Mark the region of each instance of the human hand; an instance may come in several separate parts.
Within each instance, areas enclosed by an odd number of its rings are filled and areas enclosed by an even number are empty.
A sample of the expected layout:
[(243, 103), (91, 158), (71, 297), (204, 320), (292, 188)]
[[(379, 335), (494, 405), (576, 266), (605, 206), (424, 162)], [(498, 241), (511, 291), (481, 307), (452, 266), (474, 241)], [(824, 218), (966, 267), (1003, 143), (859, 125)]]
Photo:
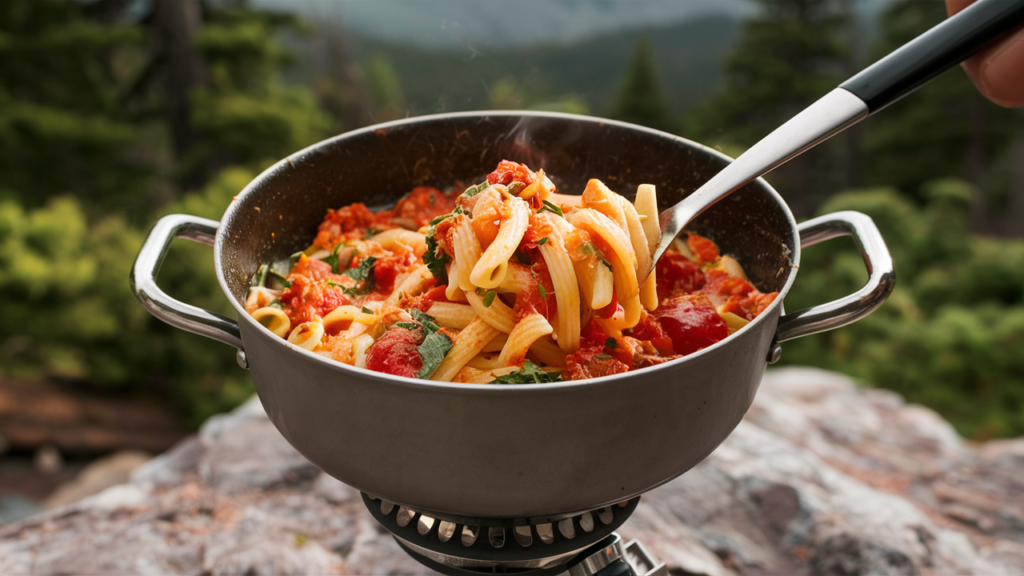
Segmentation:
[[(1018, 29), (995, 44), (978, 53), (966, 61), (962, 65), (968, 76), (982, 94), (994, 103), (1010, 108), (1024, 105), (1024, 29)], [(946, 0), (947, 11), (950, 17), (971, 4), (976, 0)]]

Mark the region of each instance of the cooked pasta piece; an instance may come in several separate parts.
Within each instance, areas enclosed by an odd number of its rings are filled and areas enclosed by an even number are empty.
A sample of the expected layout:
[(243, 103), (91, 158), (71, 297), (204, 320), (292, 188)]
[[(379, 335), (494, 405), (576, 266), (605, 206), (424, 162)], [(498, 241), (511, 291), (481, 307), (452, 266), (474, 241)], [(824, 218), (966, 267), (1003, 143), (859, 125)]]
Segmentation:
[(291, 329), (291, 322), (287, 315), (280, 309), (267, 306), (255, 310), (251, 313), (252, 317), (265, 326), (272, 332), (280, 337), (287, 337)]
[(499, 358), (499, 363), (503, 366), (520, 365), (525, 358), (526, 354), (537, 339), (552, 333), (552, 327), (542, 314), (535, 313), (527, 316), (517, 323), (510, 334)]
[(481, 296), (474, 291), (464, 293), (471, 307), (479, 317), (499, 331), (505, 333), (511, 333), (516, 324), (514, 312), (496, 296), (491, 296), (489, 304), (485, 304), (485, 300), (486, 296)]
[(430, 377), (431, 380), (440, 381), (450, 381), (464, 367), (467, 362), (478, 354), (488, 342), (498, 335), (498, 331), (480, 318), (473, 321), (453, 339), (452, 347), (444, 359)]
[(393, 209), (374, 213), (359, 203), (328, 212), (311, 245), (292, 256), (292, 267), (286, 278), (267, 274), (273, 268), (264, 264), (255, 276), (245, 302), (246, 311), (272, 333), (318, 355), (362, 368), (404, 377), (477, 384), (535, 384), (616, 374), (664, 362), (708, 346), (745, 326), (773, 302), (777, 293), (763, 294), (750, 284), (740, 263), (697, 234), (676, 240), (652, 273), (652, 255), (660, 240), (655, 186), (640, 185), (633, 204), (596, 179), (589, 180), (579, 196), (558, 194), (549, 176), (514, 162), (502, 161), (483, 183), (445, 193), (429, 187), (417, 187)]
[(556, 322), (554, 329), (559, 347), (567, 354), (579, 350), (580, 320), (580, 292), (575, 271), (560, 232), (550, 221), (557, 217), (547, 213), (536, 216), (546, 231), (548, 241), (538, 247), (540, 251), (551, 277), (554, 288), (557, 305)]
[(473, 269), (471, 275), (471, 280), (473, 285), (481, 288), (488, 289), (496, 288), (505, 276), (509, 260), (519, 245), (529, 225), (530, 210), (524, 201), (516, 197), (509, 197), (506, 202), (509, 215), (501, 224), (497, 235), (494, 240), (483, 253)]
[(314, 350), (320, 342), (324, 334), (324, 327), (321, 321), (314, 320), (300, 324), (293, 329), (288, 337), (288, 342), (310, 351)]
[[(639, 215), (645, 217), (642, 223), (643, 230), (647, 241), (648, 254), (652, 255), (660, 242), (661, 235), (655, 185), (643, 184), (638, 187), (636, 199), (634, 204)], [(646, 310), (655, 310), (658, 304), (656, 285), (656, 272), (653, 268), (641, 288), (641, 301)]]
[(455, 279), (460, 289), (473, 292), (476, 288), (471, 280), (471, 275), (482, 255), (480, 243), (474, 231), (469, 218), (463, 215), (458, 215), (453, 232), (453, 241), (455, 252), (455, 261), (459, 262), (458, 275), (453, 278), (452, 284), (456, 284)]
[(441, 326), (458, 330), (464, 329), (477, 315), (473, 308), (469, 305), (446, 302), (433, 302), (428, 309), (427, 313), (435, 319)]

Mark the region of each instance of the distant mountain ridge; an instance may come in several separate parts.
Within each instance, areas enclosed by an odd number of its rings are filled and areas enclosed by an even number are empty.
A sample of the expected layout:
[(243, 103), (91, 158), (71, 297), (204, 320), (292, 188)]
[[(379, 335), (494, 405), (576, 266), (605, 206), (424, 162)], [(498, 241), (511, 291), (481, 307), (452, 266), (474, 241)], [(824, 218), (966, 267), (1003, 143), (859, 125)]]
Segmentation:
[(756, 11), (755, 5), (748, 0), (564, 0), (544, 2), (527, 0), (404, 0), (372, 1), (308, 0), (252, 0), (253, 6), (299, 13), (314, 22), (330, 25), (340, 25), (363, 36), (427, 49), (461, 51), (492, 48), (513, 48), (536, 44), (569, 44), (627, 28), (671, 24), (708, 15), (746, 16)]
[(389, 60), (401, 81), (406, 104), (414, 114), (491, 108), (490, 90), (499, 82), (512, 82), (523, 97), (525, 106), (542, 107), (545, 100), (567, 96), (583, 100), (592, 115), (606, 115), (611, 108), (635, 45), (642, 36), (648, 37), (661, 82), (663, 96), (673, 115), (681, 115), (701, 100), (710, 96), (720, 83), (722, 57), (737, 39), (742, 21), (738, 16), (720, 15), (703, 16), (663, 26), (625, 29), (568, 45), (554, 44), (509, 48), (485, 48), (457, 52), (428, 50), (348, 32), (347, 39), (353, 57), (360, 62), (383, 55)]

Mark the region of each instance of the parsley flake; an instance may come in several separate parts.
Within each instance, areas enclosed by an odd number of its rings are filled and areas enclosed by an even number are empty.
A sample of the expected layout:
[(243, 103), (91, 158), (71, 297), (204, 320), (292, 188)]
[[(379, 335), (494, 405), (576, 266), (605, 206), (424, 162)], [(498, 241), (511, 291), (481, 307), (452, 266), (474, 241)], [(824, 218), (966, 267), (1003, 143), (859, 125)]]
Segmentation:
[(496, 295), (496, 290), (491, 290), (486, 293), (483, 299), (483, 303), (484, 307), (489, 307), (495, 299)]
[(564, 214), (560, 207), (551, 202), (545, 199), (541, 208), (537, 210), (537, 214), (547, 211), (556, 214), (561, 217), (564, 217)]
[(538, 247), (539, 246), (543, 245), (548, 242), (549, 238), (547, 237), (542, 237), (537, 243)]
[(608, 337), (605, 343), (605, 347), (611, 349), (615, 349), (619, 346), (618, 345), (617, 341), (612, 337)]

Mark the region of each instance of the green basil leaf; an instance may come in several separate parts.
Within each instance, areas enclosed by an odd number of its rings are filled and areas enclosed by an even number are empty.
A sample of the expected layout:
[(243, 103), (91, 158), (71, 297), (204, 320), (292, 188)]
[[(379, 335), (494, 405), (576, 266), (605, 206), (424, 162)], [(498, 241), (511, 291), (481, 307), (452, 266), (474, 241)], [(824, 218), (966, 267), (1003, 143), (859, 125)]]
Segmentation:
[(525, 361), (521, 370), (507, 375), (501, 376), (490, 382), (493, 384), (521, 384), (544, 383), (557, 382), (562, 380), (560, 372), (549, 372), (543, 370), (528, 360)]
[(446, 334), (439, 332), (431, 332), (426, 337), (423, 342), (417, 349), (422, 360), (422, 366), (417, 376), (419, 379), (428, 379), (442, 362), (453, 346), (453, 342)]

